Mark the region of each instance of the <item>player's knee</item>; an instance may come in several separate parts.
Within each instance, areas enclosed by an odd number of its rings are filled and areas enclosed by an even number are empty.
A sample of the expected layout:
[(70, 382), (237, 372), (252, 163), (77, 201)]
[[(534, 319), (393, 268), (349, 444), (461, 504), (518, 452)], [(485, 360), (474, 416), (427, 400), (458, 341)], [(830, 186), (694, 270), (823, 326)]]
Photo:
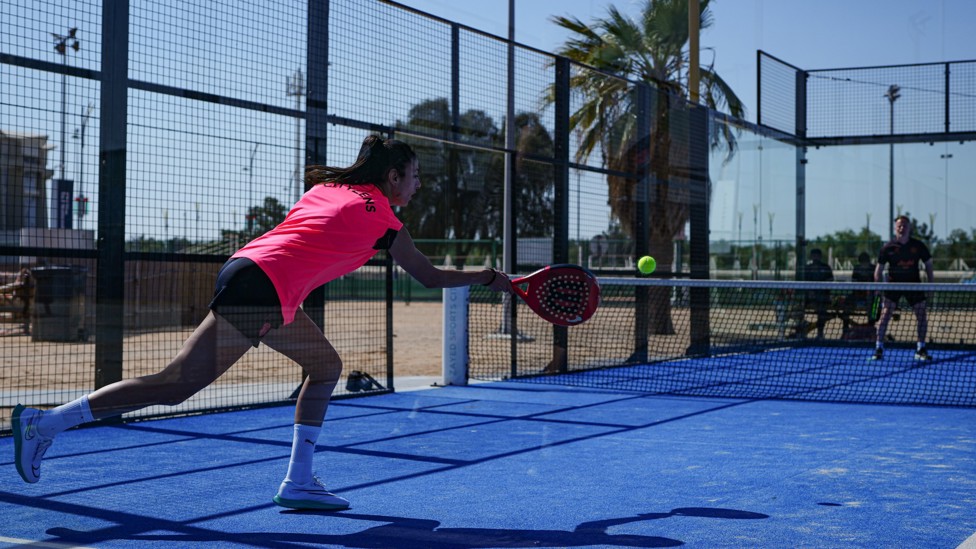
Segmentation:
[(313, 383), (332, 383), (337, 382), (340, 377), (343, 367), (342, 360), (337, 356), (329, 358), (325, 358), (314, 363), (306, 366), (306, 372)]

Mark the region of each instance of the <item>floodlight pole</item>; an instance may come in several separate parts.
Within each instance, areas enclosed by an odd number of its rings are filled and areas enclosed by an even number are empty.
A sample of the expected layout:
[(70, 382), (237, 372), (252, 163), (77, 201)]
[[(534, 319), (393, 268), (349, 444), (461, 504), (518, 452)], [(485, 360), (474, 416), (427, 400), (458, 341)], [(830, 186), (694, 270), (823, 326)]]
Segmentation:
[[(54, 49), (62, 57), (62, 67), (66, 67), (67, 51), (69, 48), (77, 52), (80, 48), (80, 42), (76, 39), (77, 28), (71, 28), (67, 35), (59, 35), (55, 33), (51, 33), (54, 39)], [(61, 80), (61, 139), (60, 162), (60, 178), (63, 180), (65, 176), (65, 153), (66, 113), (66, 71), (62, 69)]]
[[(895, 217), (894, 210), (894, 162), (893, 157), (894, 143), (893, 140), (889, 145), (889, 216), (890, 238), (894, 238), (893, 221)], [(894, 103), (900, 96), (900, 86), (893, 84), (888, 89), (884, 96), (889, 100), (890, 110), (889, 122), (890, 124), (890, 134), (893, 139), (894, 131)]]
[[(69, 48), (77, 52), (80, 50), (80, 42), (77, 38), (77, 28), (70, 28), (67, 35), (51, 34), (54, 39), (54, 49), (62, 57), (61, 88), (61, 93), (60, 164), (60, 180), (65, 181), (66, 147), (66, 69), (67, 51)], [(70, 223), (70, 215), (67, 223)]]

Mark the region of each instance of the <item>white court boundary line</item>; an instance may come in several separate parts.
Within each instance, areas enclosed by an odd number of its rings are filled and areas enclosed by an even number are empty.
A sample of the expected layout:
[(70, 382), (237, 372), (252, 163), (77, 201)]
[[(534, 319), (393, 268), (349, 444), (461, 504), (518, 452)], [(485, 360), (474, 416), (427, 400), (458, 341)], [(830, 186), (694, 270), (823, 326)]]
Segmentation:
[(16, 544), (20, 547), (31, 547), (57, 549), (96, 549), (87, 547), (53, 542), (34, 541), (26, 539), (11, 538), (0, 536), (0, 543), (7, 543)]

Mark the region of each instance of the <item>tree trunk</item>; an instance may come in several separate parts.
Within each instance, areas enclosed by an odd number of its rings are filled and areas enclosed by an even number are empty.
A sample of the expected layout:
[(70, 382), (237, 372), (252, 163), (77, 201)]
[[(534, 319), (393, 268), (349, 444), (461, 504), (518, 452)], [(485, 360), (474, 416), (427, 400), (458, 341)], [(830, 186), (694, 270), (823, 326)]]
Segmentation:
[[(690, 214), (690, 185), (683, 181), (681, 170), (672, 166), (672, 157), (685, 158), (688, 151), (674, 150), (670, 127), (671, 97), (667, 92), (661, 91), (656, 102), (655, 118), (649, 140), (640, 140), (616, 158), (609, 158), (610, 169), (635, 175), (628, 176), (610, 175), (608, 179), (609, 203), (612, 215), (618, 220), (625, 234), (633, 239), (637, 225), (635, 217), (638, 180), (638, 174), (649, 167), (650, 179), (648, 218), (644, 225), (648, 231), (648, 253), (657, 260), (657, 275), (666, 278), (673, 275), (672, 266), (674, 259), (674, 239), (685, 226)], [(671, 315), (670, 295), (671, 288), (650, 288), (649, 309), (649, 333), (660, 335), (670, 335), (675, 333)]]

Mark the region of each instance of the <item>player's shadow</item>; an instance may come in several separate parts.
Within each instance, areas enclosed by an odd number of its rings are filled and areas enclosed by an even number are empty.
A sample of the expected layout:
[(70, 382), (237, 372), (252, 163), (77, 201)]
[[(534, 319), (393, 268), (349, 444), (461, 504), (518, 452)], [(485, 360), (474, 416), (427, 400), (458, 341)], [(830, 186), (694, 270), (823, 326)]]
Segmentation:
[(174, 523), (160, 524), (150, 518), (142, 524), (135, 524), (131, 521), (95, 531), (83, 532), (66, 528), (50, 528), (46, 534), (53, 536), (45, 542), (92, 543), (123, 540), (148, 543), (169, 541), (183, 544), (213, 542), (239, 543), (257, 547), (278, 547), (282, 544), (314, 544), (358, 548), (397, 547), (403, 549), (467, 549), (552, 546), (561, 547), (602, 546), (635, 547), (673, 547), (683, 545), (682, 541), (665, 537), (608, 533), (609, 528), (638, 522), (676, 517), (689, 517), (715, 519), (750, 520), (770, 518), (765, 514), (731, 509), (690, 507), (674, 509), (664, 513), (649, 513), (582, 523), (573, 530), (482, 528), (439, 528), (440, 521), (342, 512), (282, 511), (282, 514), (324, 514), (340, 519), (387, 523), (349, 534), (335, 534), (271, 532), (224, 532), (192, 526), (173, 528)]

